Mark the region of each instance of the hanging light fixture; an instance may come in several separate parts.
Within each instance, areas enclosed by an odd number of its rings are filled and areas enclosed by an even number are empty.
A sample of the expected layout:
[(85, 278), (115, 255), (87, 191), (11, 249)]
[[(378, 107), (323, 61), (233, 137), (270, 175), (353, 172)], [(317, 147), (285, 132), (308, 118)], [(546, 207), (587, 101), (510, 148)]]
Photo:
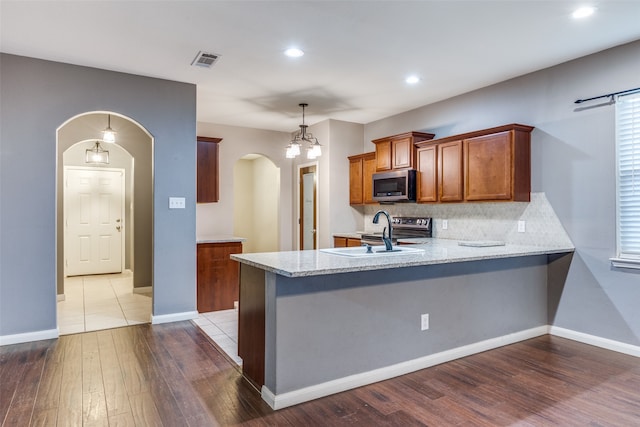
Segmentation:
[(85, 154), (85, 162), (95, 164), (109, 164), (109, 151), (102, 148), (99, 141), (96, 141), (94, 147), (90, 149), (86, 149)]
[(305, 103), (300, 103), (299, 105), (302, 109), (303, 113), (302, 124), (298, 126), (301, 128), (295, 135), (293, 139), (290, 142), (286, 149), (286, 158), (294, 158), (301, 154), (301, 148), (303, 143), (308, 143), (307, 149), (307, 159), (314, 159), (321, 156), (322, 152), (321, 148), (322, 146), (312, 134), (307, 132), (308, 127), (305, 123), (305, 108), (309, 105)]
[(107, 128), (103, 131), (103, 141), (109, 143), (115, 143), (116, 139), (116, 133), (110, 126), (110, 113), (108, 116), (108, 124)]

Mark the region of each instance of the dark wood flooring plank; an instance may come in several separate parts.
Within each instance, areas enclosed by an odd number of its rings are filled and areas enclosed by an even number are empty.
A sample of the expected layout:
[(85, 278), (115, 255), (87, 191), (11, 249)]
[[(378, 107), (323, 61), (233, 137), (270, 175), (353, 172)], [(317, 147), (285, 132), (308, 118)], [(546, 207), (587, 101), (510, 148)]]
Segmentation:
[(545, 336), (478, 354), (403, 376), (273, 412), (234, 365), (191, 322), (177, 322), (169, 325), (144, 325), (63, 337), (54, 341), (0, 347), (0, 410), (2, 425), (115, 426), (179, 425), (184, 426), (444, 426), (548, 426), (630, 426), (640, 425), (640, 359), (555, 337)]

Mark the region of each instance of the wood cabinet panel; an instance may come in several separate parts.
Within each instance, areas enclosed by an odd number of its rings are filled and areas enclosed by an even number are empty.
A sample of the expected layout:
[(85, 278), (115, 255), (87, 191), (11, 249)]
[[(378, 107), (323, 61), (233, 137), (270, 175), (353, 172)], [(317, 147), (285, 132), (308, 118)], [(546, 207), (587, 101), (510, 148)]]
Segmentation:
[(373, 175), (376, 171), (376, 159), (375, 152), (363, 154), (363, 198), (364, 204), (377, 204), (378, 202), (373, 199)]
[(214, 138), (198, 136), (197, 139), (197, 203), (203, 203), (218, 202), (219, 198), (219, 144), (222, 138)]
[(409, 137), (393, 140), (392, 141), (392, 169), (401, 169), (410, 168), (414, 166), (413, 161), (415, 149), (412, 138)]
[(347, 247), (356, 247), (361, 246), (361, 239), (351, 238), (347, 238)]
[(439, 184), (439, 200), (442, 202), (458, 202), (463, 200), (463, 146), (462, 141), (454, 141), (438, 145), (439, 172), (438, 176)]
[(334, 246), (335, 248), (342, 247), (354, 247), (361, 246), (361, 239), (356, 238), (340, 237), (334, 237)]
[(349, 159), (349, 197), (350, 195), (349, 203), (352, 205), (358, 205), (363, 204), (364, 199), (363, 176), (363, 170), (364, 168), (363, 159), (360, 157), (356, 159)]
[(417, 150), (417, 161), (418, 179), (417, 188), (417, 202), (438, 202), (437, 169), (437, 145), (431, 145)]
[(243, 359), (242, 370), (243, 374), (259, 391), (264, 383), (265, 367), (265, 306), (266, 302), (265, 293), (265, 271), (242, 263), (240, 270), (240, 301), (238, 313), (238, 355)]
[(350, 205), (357, 205), (378, 203), (373, 198), (373, 193), (372, 176), (376, 169), (376, 157), (374, 152), (347, 157), (349, 160), (349, 189)]
[(392, 146), (390, 140), (376, 142), (376, 171), (387, 171), (392, 169)]
[(203, 243), (197, 245), (197, 312), (207, 312), (234, 308), (234, 302), (239, 300), (239, 263), (230, 259), (230, 255), (234, 253), (242, 253), (242, 244), (238, 242), (226, 242), (224, 243)]
[(510, 200), (512, 196), (512, 163), (511, 158), (512, 152), (510, 132), (502, 132), (497, 134), (481, 136), (464, 140), (465, 156), (465, 199), (470, 201), (487, 200)]
[(334, 237), (334, 247), (347, 247), (347, 238), (345, 237)]

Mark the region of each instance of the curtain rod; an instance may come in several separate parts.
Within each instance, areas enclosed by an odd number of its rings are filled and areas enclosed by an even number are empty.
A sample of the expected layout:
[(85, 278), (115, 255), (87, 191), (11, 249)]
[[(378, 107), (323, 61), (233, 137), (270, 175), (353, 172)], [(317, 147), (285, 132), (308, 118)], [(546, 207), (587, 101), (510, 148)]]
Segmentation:
[(579, 99), (574, 102), (578, 104), (588, 101), (609, 97), (613, 97), (616, 95), (631, 93), (636, 92), (640, 92), (640, 87), (638, 88), (632, 89), (616, 92), (598, 96), (585, 99)]

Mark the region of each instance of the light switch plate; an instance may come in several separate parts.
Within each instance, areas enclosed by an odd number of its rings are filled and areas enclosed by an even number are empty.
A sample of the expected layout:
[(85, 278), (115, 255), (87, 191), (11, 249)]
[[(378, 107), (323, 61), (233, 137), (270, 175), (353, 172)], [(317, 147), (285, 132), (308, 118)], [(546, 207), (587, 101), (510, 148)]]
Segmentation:
[(443, 221), (442, 219), (442, 229), (444, 230), (448, 229), (448, 220), (444, 219)]
[(524, 233), (526, 230), (526, 222), (523, 220), (519, 220), (518, 223), (518, 230), (516, 230), (520, 233)]
[(169, 209), (185, 209), (186, 205), (185, 198), (183, 197), (169, 197)]

